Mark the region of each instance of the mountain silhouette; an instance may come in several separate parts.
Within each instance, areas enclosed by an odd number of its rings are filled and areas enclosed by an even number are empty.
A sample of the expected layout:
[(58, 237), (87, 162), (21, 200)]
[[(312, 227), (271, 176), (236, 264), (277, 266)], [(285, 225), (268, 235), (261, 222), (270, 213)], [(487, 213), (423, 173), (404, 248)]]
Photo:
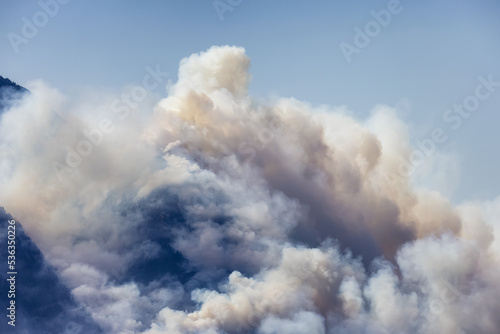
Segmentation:
[(9, 79), (2, 76), (0, 76), (0, 112), (1, 112), (11, 105), (23, 95), (30, 91), (21, 86)]
[(0, 206), (0, 262), (0, 304), (3, 310), (0, 325), (0, 333), (24, 333), (53, 334), (64, 333), (81, 334), (85, 333), (94, 334), (102, 334), (101, 330), (86, 311), (79, 306), (72, 296), (69, 290), (60, 279), (55, 268), (50, 265), (34, 242), (26, 235), (20, 222), (16, 220), (15, 225), (15, 265), (14, 269), (17, 273), (16, 277), (15, 292), (16, 318), (15, 327), (8, 325), (6, 316), (7, 312), (6, 307), (10, 302), (7, 291), (10, 290), (7, 273), (13, 271), (8, 266), (7, 260), (9, 255), (7, 246), (9, 221), (14, 219)]

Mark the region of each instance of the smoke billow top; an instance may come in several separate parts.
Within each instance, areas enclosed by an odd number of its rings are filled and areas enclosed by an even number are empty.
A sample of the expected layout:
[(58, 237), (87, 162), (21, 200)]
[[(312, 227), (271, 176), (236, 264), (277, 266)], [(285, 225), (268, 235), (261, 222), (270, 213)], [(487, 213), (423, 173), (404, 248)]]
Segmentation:
[[(390, 106), (376, 106), (368, 120), (354, 119), (346, 108), (317, 107), (290, 97), (261, 102), (247, 95), (250, 62), (242, 48), (223, 46), (183, 59), (180, 65), (177, 83), (169, 85), (166, 97), (152, 104), (145, 87), (162, 78), (153, 67), (144, 84), (124, 93), (128, 98), (97, 93), (75, 102), (39, 80), (26, 87), (32, 92), (0, 115), (0, 203), (23, 226), (75, 300), (104, 333), (257, 333), (261, 334), (282, 333), (500, 333), (500, 225), (500, 198), (486, 203), (472, 202), (454, 206), (438, 192), (413, 187), (407, 177), (401, 174), (401, 162), (412, 155), (407, 128)], [(78, 331), (87, 332), (81, 323)]]

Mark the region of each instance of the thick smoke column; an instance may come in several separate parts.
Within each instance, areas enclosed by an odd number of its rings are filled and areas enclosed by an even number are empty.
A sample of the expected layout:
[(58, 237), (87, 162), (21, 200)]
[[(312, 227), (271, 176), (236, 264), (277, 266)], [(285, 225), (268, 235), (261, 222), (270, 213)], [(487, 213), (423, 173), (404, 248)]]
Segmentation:
[[(291, 97), (263, 103), (248, 96), (250, 62), (242, 48), (223, 46), (187, 58), (181, 61), (177, 83), (168, 87), (168, 95), (151, 110), (145, 101), (134, 108), (112, 102), (117, 98), (98, 94), (81, 102), (72, 102), (41, 81), (28, 86), (32, 94), (0, 116), (0, 202), (24, 227), (76, 299), (106, 333), (500, 333), (499, 199), (488, 203), (467, 203), (455, 208), (439, 193), (414, 187), (400, 173), (400, 162), (411, 155), (407, 129), (391, 107), (377, 106), (368, 120), (356, 120), (344, 108), (314, 107)], [(103, 137), (75, 166), (70, 166), (82, 140), (91, 141), (91, 129), (102, 129)]]

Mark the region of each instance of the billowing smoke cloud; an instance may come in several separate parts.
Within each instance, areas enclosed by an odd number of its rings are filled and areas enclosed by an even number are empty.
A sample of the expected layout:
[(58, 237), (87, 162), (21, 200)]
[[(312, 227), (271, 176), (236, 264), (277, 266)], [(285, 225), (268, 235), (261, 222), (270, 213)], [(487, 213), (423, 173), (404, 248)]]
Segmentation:
[(455, 208), (439, 193), (414, 187), (401, 171), (401, 160), (411, 156), (407, 127), (397, 118), (397, 111), (387, 106), (376, 106), (368, 120), (355, 119), (346, 108), (316, 107), (292, 98), (259, 101), (248, 96), (250, 62), (242, 48), (224, 46), (191, 56), (181, 61), (177, 83), (168, 86), (168, 94), (151, 108), (149, 99), (127, 104), (118, 97), (97, 93), (81, 102), (75, 102), (39, 80), (28, 87), (32, 94), (0, 116), (0, 204), (21, 223), (77, 301), (105, 333), (500, 333), (500, 262), (500, 201), (467, 203)]

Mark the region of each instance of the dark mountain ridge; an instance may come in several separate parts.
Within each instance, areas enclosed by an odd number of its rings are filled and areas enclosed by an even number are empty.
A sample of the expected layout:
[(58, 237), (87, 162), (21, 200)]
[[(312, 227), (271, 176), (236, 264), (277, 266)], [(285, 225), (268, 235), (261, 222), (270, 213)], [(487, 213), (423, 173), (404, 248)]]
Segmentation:
[(0, 112), (1, 112), (13, 103), (24, 95), (30, 91), (11, 80), (0, 75)]

